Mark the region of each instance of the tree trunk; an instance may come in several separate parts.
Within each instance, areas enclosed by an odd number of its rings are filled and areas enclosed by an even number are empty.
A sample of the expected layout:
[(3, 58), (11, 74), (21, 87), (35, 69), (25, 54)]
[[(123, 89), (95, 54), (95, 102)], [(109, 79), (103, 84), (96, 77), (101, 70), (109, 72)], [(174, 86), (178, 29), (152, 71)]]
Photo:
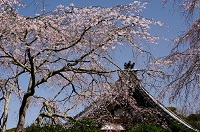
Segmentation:
[(17, 126), (16, 132), (24, 132), (25, 131), (24, 128), (26, 113), (26, 112), (29, 106), (31, 100), (31, 96), (27, 97), (28, 96), (24, 96), (21, 107), (20, 106), (19, 118)]
[(8, 115), (9, 106), (12, 94), (12, 93), (14, 89), (15, 85), (13, 85), (10, 90), (8, 96), (9, 97), (5, 99), (4, 113), (3, 118), (3, 124), (1, 132), (6, 132), (6, 127)]
[(10, 101), (9, 99), (6, 99), (4, 109), (3, 122), (3, 124), (1, 132), (5, 132), (6, 131), (6, 127), (8, 114), (8, 108)]
[(27, 93), (25, 93), (23, 98), (21, 106), (19, 112), (19, 118), (17, 126), (16, 132), (24, 132), (24, 126), (25, 122), (26, 112), (29, 106), (31, 99), (32, 95), (33, 96), (35, 92), (35, 71), (33, 59), (34, 59), (31, 55), (30, 53), (30, 49), (27, 49), (28, 57), (30, 62), (31, 70), (30, 69), (31, 73), (30, 71), (31, 76), (28, 88)]

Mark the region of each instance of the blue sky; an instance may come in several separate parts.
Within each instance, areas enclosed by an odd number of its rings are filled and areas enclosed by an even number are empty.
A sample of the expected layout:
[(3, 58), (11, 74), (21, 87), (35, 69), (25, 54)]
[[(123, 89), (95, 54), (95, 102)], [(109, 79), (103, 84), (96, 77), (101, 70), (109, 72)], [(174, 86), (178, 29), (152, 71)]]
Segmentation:
[[(185, 25), (181, 16), (176, 12), (175, 13), (173, 8), (172, 10), (172, 5), (168, 4), (164, 9), (162, 5), (162, 0), (158, 1), (156, 0), (141, 0), (139, 1), (146, 2), (146, 1), (150, 4), (147, 5), (147, 9), (143, 11), (142, 15), (145, 17), (149, 18), (153, 18), (156, 20), (161, 21), (165, 23), (163, 27), (157, 27), (159, 26), (152, 27), (151, 32), (154, 35), (162, 36), (168, 39), (168, 41), (161, 40), (157, 41), (160, 43), (158, 45), (154, 45), (146, 47), (152, 52), (154, 56), (158, 57), (167, 55), (170, 51), (171, 44), (173, 39), (178, 36), (181, 32), (185, 30)], [(77, 0), (68, 0), (70, 1), (62, 0), (50, 0), (45, 0), (44, 3), (46, 7), (45, 11), (47, 12), (57, 8), (55, 7), (61, 4), (65, 6), (69, 6), (71, 4), (69, 3), (74, 3), (75, 7), (97, 6), (110, 7), (118, 4), (123, 5), (129, 4), (130, 3), (134, 1), (132, 0), (83, 0), (85, 1)], [(40, 10), (37, 5), (33, 4), (29, 4), (34, 0), (21, 0), (26, 2), (24, 3), (31, 6), (28, 6), (28, 11), (26, 7), (18, 12), (21, 14), (26, 15), (32, 15), (32, 16), (39, 12), (40, 12)], [(119, 66), (123, 67), (124, 62), (130, 60), (135, 61), (131, 58), (133, 57), (132, 51), (130, 47), (127, 47), (126, 50), (130, 50), (125, 52), (127, 54), (120, 53), (122, 57), (122, 58), (117, 57), (119, 60), (117, 62)], [(37, 0), (35, 1), (39, 1), (41, 0)]]
[[(157, 57), (164, 56), (168, 54), (170, 51), (171, 44), (173, 39), (178, 36), (181, 32), (185, 30), (186, 28), (184, 25), (183, 19), (179, 16), (177, 12), (173, 12), (172, 6), (170, 5), (164, 8), (162, 6), (161, 0), (140, 0), (143, 1), (148, 1), (147, 9), (143, 11), (142, 15), (148, 18), (153, 18), (157, 20), (161, 21), (165, 23), (163, 27), (152, 27), (151, 33), (155, 35), (162, 36), (170, 40), (167, 41), (163, 40), (159, 40), (157, 45), (153, 45), (146, 47)], [(74, 3), (75, 7), (97, 6), (110, 7), (118, 4), (125, 5), (130, 3), (134, 1), (132, 0), (80, 0), (69, 0), (71, 1), (63, 0), (45, 0), (46, 10), (47, 12), (52, 10), (56, 8), (56, 6), (61, 4), (65, 6), (69, 6), (70, 3)], [(130, 47), (125, 47), (118, 57), (115, 58), (118, 65), (123, 68), (123, 64), (128, 61), (131, 60), (133, 61), (133, 55), (132, 51)], [(33, 16), (40, 11), (39, 10), (36, 5), (32, 4), (27, 8), (21, 9), (20, 8), (19, 13), (23, 15), (32, 16)], [(8, 128), (11, 128), (16, 126), (16, 122), (18, 117), (18, 113), (15, 113), (15, 111), (11, 111), (14, 112), (8, 116), (10, 116), (8, 120)], [(27, 114), (28, 119), (26, 125), (30, 124), (32, 122), (31, 113)], [(18, 100), (13, 99), (11, 104), (12, 106), (10, 107), (19, 107), (17, 106), (16, 106), (16, 102), (14, 102)], [(28, 5), (34, 0), (21, 0), (24, 1)], [(136, 63), (136, 68), (140, 67)], [(41, 0), (36, 0), (39, 1)]]

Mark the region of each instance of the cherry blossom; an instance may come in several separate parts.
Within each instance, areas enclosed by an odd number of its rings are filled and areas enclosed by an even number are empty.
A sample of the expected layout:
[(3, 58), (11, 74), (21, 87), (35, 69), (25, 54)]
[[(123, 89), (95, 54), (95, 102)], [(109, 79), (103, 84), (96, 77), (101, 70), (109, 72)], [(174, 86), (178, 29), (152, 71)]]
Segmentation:
[[(139, 54), (143, 48), (138, 45), (137, 41), (144, 41), (148, 43), (155, 43), (158, 38), (151, 35), (149, 32), (151, 25), (155, 25), (162, 26), (163, 24), (152, 19), (148, 19), (141, 16), (140, 14), (147, 4), (137, 1), (125, 6), (119, 5), (109, 8), (91, 6), (83, 8), (77, 8), (72, 2), (68, 8), (68, 6), (58, 5), (54, 11), (32, 17), (24, 16), (20, 15), (14, 7), (15, 4), (20, 4), (20, 1), (15, 0), (5, 1), (1, 0), (0, 21), (0, 59), (1, 69), (8, 72), (7, 78), (12, 82), (13, 89), (17, 95), (21, 100), (21, 105), (19, 109), (19, 116), (18, 120), (17, 131), (23, 131), (26, 114), (31, 102), (38, 102), (39, 106), (43, 103), (45, 108), (49, 107), (58, 109), (59, 106), (63, 106), (61, 110), (54, 113), (42, 113), (47, 117), (53, 117), (54, 116), (64, 118), (62, 119), (70, 118), (69, 111), (82, 102), (88, 101), (98, 97), (100, 93), (108, 89), (109, 80), (114, 72), (120, 70), (118, 66), (114, 65), (114, 61), (111, 56), (110, 51), (114, 51), (120, 45), (131, 45)], [(19, 79), (25, 74), (29, 80), (27, 88), (23, 89), (20, 88)], [(50, 94), (45, 95), (41, 94), (43, 89)], [(46, 111), (52, 112), (51, 108)], [(10, 99), (5, 97), (5, 99)]]

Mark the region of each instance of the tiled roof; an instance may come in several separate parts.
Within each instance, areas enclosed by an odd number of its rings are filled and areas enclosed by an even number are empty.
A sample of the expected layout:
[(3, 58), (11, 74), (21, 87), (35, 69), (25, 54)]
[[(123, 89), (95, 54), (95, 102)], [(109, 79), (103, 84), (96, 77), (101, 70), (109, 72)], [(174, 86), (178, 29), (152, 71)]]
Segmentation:
[[(134, 94), (130, 95), (133, 96), (138, 102), (141, 100), (143, 101), (143, 105), (145, 101), (145, 106), (143, 107), (148, 107), (148, 109), (154, 108), (155, 109), (161, 113), (167, 120), (174, 121), (178, 122), (179, 124), (183, 124), (186, 128), (197, 132), (199, 131), (195, 129), (190, 125), (186, 122), (184, 121), (174, 113), (167, 108), (163, 105), (150, 94), (141, 84), (138, 78), (137, 79), (137, 74), (135, 70), (127, 70), (129, 71), (125, 70), (121, 76), (116, 82), (113, 88), (114, 89), (123, 89), (124, 87), (123, 85), (127, 84), (132, 87), (128, 88), (130, 89), (129, 94), (132, 92)], [(95, 118), (99, 117), (106, 113), (106, 109), (104, 108), (112, 107), (115, 105), (109, 105), (112, 104), (111, 101), (112, 100), (108, 100), (100, 99), (94, 102), (80, 113), (74, 117), (75, 119), (90, 118), (90, 117)], [(121, 95), (120, 91), (119, 93), (113, 96), (113, 95), (108, 94), (105, 96), (112, 96), (107, 98), (116, 98), (120, 99), (121, 98), (120, 93)], [(125, 86), (125, 88), (126, 90), (127, 86)], [(123, 74), (125, 74), (127, 75), (123, 75)]]

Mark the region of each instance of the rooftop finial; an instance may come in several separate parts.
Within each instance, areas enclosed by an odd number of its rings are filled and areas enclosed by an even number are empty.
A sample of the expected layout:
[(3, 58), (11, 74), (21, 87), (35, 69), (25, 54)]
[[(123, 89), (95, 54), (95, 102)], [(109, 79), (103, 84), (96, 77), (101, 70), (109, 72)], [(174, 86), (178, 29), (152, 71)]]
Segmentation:
[(133, 69), (135, 64), (133, 61), (132, 65), (130, 60), (128, 63), (124, 63), (124, 69)]

